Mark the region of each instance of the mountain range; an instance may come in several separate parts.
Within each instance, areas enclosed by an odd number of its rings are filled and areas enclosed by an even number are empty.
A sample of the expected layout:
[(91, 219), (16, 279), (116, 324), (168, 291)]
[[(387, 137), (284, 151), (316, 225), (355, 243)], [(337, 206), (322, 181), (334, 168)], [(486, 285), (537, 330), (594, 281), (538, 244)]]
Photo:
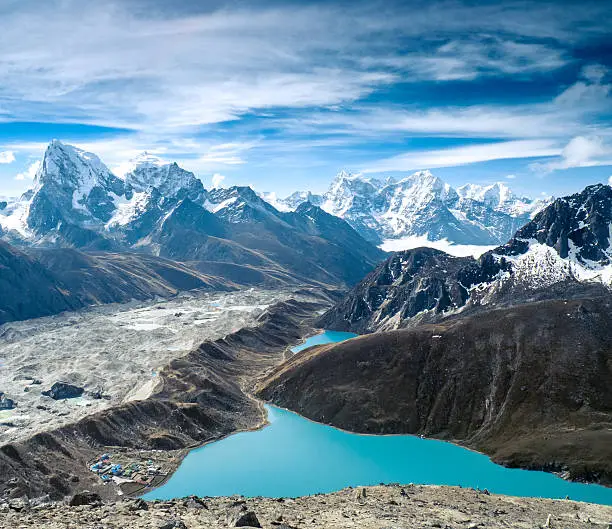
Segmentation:
[(504, 243), (524, 224), (551, 199), (534, 200), (524, 197), (518, 197), (503, 183), (488, 185), (467, 184), (455, 189), (428, 171), (420, 171), (400, 179), (388, 178), (383, 181), (342, 171), (335, 178), (326, 193), (320, 195), (307, 192), (296, 192), (284, 199), (279, 199), (273, 194), (263, 195), (280, 209), (293, 210), (301, 203), (309, 202), (336, 216), (344, 219), (366, 239), (378, 245), (384, 241), (414, 236), (419, 237), (425, 236), (432, 241), (444, 239), (454, 244), (491, 245)]
[(428, 171), (421, 171), (400, 179), (388, 178), (384, 181), (340, 171), (326, 193), (296, 192), (284, 199), (278, 199), (275, 193), (263, 193), (258, 196), (247, 188), (205, 189), (200, 179), (173, 163), (166, 163), (147, 152), (132, 160), (123, 178), (116, 177), (96, 155), (54, 140), (48, 147), (36, 175), (33, 187), (16, 199), (4, 199), (0, 204), (0, 225), (4, 239), (21, 244), (44, 246), (62, 245), (83, 248), (105, 249), (147, 246), (151, 241), (146, 239), (178, 202), (187, 199), (233, 224), (238, 224), (256, 210), (271, 216), (282, 219), (284, 214), (295, 212), (301, 204), (308, 203), (344, 220), (367, 241), (379, 246), (383, 241), (415, 236), (458, 244), (483, 245), (502, 244), (551, 200), (518, 197), (503, 183), (488, 185), (467, 184), (455, 189)]
[[(164, 163), (149, 154), (137, 158), (123, 178), (115, 176), (96, 155), (54, 140), (47, 148), (31, 188), (17, 199), (4, 201), (0, 214), (1, 237), (42, 261), (58, 264), (61, 255), (70, 263), (75, 262), (74, 254), (57, 251), (53, 260), (44, 258), (45, 250), (69, 249), (90, 252), (106, 252), (105, 259), (127, 253), (138, 254), (141, 262), (143, 255), (185, 263), (199, 274), (214, 270), (218, 278), (224, 275), (223, 265), (242, 268), (243, 274), (232, 271), (232, 277), (237, 280), (242, 276), (264, 284), (297, 283), (354, 284), (386, 255), (373, 244), (360, 237), (346, 222), (323, 211), (311, 204), (305, 204), (290, 212), (280, 212), (247, 187), (207, 190), (194, 174), (181, 168), (175, 163)], [(89, 258), (80, 258), (81, 263), (90, 262)]]
[(323, 317), (322, 324), (327, 327), (360, 332), (399, 328), (473, 311), (537, 300), (562, 298), (604, 292), (612, 285), (612, 187), (598, 183), (570, 196), (557, 199), (516, 232), (508, 242), (476, 258), (468, 257), (454, 257), (433, 248), (419, 248), (395, 253), (368, 275), (335, 307)]

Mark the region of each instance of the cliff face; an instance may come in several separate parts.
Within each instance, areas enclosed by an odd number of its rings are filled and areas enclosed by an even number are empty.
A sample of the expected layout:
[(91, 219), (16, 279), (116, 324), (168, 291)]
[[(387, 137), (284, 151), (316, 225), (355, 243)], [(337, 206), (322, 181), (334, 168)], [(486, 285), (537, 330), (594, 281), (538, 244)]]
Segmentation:
[(372, 433), (412, 433), (451, 439), (484, 451), (504, 464), (553, 470), (568, 470), (574, 479), (596, 479), (612, 484), (612, 332), (612, 299), (603, 297), (594, 300), (546, 301), (491, 311), (438, 324), (368, 335), (342, 343), (311, 348), (297, 355), (270, 375), (259, 388), (260, 396), (312, 419), (353, 431)]

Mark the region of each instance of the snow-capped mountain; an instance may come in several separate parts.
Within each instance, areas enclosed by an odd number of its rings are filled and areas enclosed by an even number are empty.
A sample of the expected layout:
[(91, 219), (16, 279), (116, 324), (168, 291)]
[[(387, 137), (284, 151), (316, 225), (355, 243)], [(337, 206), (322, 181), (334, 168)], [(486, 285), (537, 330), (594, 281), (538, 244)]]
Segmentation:
[(541, 211), (505, 244), (485, 253), (478, 259), (467, 257), (454, 257), (433, 248), (421, 248), (396, 253), (369, 275), (340, 303), (325, 315), (321, 324), (328, 328), (347, 330), (369, 331), (401, 327), (473, 310), (544, 299), (568, 298), (577, 293), (581, 295), (600, 295), (612, 287), (612, 187), (600, 184), (591, 186), (572, 196), (558, 199)]
[(189, 198), (195, 201), (201, 200), (204, 194), (204, 187), (201, 181), (193, 173), (183, 169), (175, 163), (166, 163), (157, 157), (146, 152), (131, 161), (131, 169), (124, 175), (125, 183), (135, 192), (143, 192), (154, 188), (158, 190), (161, 195), (167, 198)]
[(377, 244), (385, 240), (427, 236), (431, 241), (444, 239), (457, 244), (489, 245), (504, 242), (538, 210), (545, 206), (546, 202), (516, 197), (505, 184), (500, 183), (486, 186), (468, 184), (456, 190), (429, 171), (420, 171), (400, 179), (389, 178), (384, 181), (351, 174), (343, 170), (335, 178), (326, 193), (318, 196), (308, 192), (296, 192), (285, 199), (276, 201), (291, 209), (306, 201), (319, 205), (326, 211), (344, 219), (364, 237)]
[(206, 192), (202, 183), (194, 174), (181, 168), (175, 163), (166, 163), (146, 153), (130, 162), (130, 168), (123, 178), (118, 177), (94, 154), (55, 140), (48, 145), (34, 180), (34, 185), (17, 200), (10, 202), (0, 211), (0, 225), (5, 238), (10, 240), (41, 244), (55, 244), (81, 247), (106, 241), (101, 245), (120, 243), (127, 237), (129, 243), (147, 235), (148, 231), (179, 200), (187, 198), (202, 202)]
[(173, 163), (166, 163), (148, 153), (131, 161), (123, 178), (116, 177), (95, 155), (54, 140), (47, 149), (32, 187), (17, 200), (4, 200), (0, 205), (0, 236), (6, 241), (23, 246), (50, 247), (69, 247), (89, 250), (136, 251), (173, 259), (200, 263), (205, 268), (209, 266), (224, 267), (221, 263), (266, 269), (261, 277), (277, 277), (279, 281), (322, 281), (328, 284), (356, 282), (386, 254), (362, 238), (344, 220), (333, 216), (312, 205), (305, 205), (296, 211), (279, 211), (248, 187), (217, 188), (207, 191), (196, 176)]
[(229, 188), (217, 188), (207, 191), (205, 207), (210, 211), (227, 221), (233, 223), (242, 223), (254, 221), (258, 221), (271, 218), (277, 220), (279, 211), (253, 191), (250, 187), (238, 186), (233, 186)]
[(121, 197), (129, 198), (131, 194), (123, 181), (110, 172), (97, 156), (54, 140), (48, 147), (35, 177), (31, 197), (27, 193), (24, 198), (29, 199), (27, 218), (27, 227), (38, 235), (44, 235), (64, 224), (90, 226), (102, 225), (110, 219), (116, 207), (114, 202)]
[(466, 184), (457, 188), (457, 192), (461, 198), (474, 200), (483, 203), (488, 207), (501, 212), (507, 213), (513, 216), (534, 215), (552, 201), (552, 198), (534, 199), (516, 196), (508, 186), (502, 182), (497, 182), (490, 185)]

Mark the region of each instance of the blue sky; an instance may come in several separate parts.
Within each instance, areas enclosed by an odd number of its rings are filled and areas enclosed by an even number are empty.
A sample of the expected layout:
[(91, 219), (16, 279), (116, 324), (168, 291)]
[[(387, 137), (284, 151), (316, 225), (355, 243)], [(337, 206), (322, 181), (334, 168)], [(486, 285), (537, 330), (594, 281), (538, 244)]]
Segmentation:
[(338, 2), (135, 0), (82, 2), (74, 0), (6, 0), (0, 4), (3, 30), (0, 34), (0, 195), (15, 195), (31, 186), (37, 163), (50, 139), (57, 138), (97, 153), (118, 174), (128, 160), (145, 150), (192, 170), (209, 186), (214, 174), (226, 184), (245, 184), (284, 195), (296, 189), (324, 190), (339, 168), (378, 176), (403, 174), (427, 168), (452, 184), (505, 180), (520, 193), (563, 195), (612, 177), (612, 10), (602, 1), (475, 2), (471, 1)]

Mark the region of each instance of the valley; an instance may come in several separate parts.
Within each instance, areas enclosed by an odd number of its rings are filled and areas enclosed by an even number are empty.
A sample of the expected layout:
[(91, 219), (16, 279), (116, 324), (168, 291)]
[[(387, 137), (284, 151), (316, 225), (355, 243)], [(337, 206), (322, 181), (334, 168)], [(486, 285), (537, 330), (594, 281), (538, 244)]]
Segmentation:
[(254, 0), (0, 0), (0, 529), (612, 529), (612, 28), (610, 3), (597, 0), (258, 1)]
[[(54, 140), (48, 147), (32, 188), (0, 211), (0, 324), (0, 389), (4, 410), (0, 411), (0, 508), (62, 502), (86, 489), (111, 504), (137, 496), (169, 498), (185, 494), (303, 495), (378, 482), (405, 481), (475, 487), (483, 479), (493, 491), (606, 502), (611, 481), (610, 307), (612, 188), (598, 184), (551, 202), (516, 197), (504, 185), (451, 187), (427, 171), (383, 182), (341, 172), (325, 195), (298, 193), (283, 201), (243, 186), (206, 189), (193, 173), (149, 156), (136, 160), (123, 178), (116, 177), (95, 155)], [(252, 440), (276, 435), (261, 445), (272, 461), (251, 471), (258, 477), (248, 491), (225, 465), (259, 446)], [(235, 439), (247, 439), (236, 455), (223, 454), (203, 464), (224, 488), (199, 490), (201, 467), (193, 462), (196, 454), (220, 450)], [(456, 465), (457, 475), (434, 474), (426, 446), (446, 446), (459, 461), (476, 455), (480, 464)], [(323, 471), (306, 479), (317, 463), (305, 457), (294, 461), (291, 449), (311, 439), (302, 452), (321, 449), (335, 454), (328, 466), (339, 465), (327, 482)], [(515, 488), (499, 486), (514, 480), (484, 477), (512, 471), (494, 464), (555, 473), (566, 480), (595, 482), (600, 485), (569, 483), (552, 474), (528, 473)], [(404, 463), (388, 467), (382, 459), (371, 473), (350, 458), (363, 449), (361, 461), (377, 461), (381, 453)], [(320, 434), (292, 439), (302, 423)], [(311, 487), (294, 487), (295, 471), (307, 463), (300, 475)], [(418, 246), (388, 254), (389, 243)], [(282, 430), (289, 412), (297, 412), (294, 427)], [(464, 447), (418, 439), (411, 434), (451, 442)], [(183, 478), (186, 467), (196, 474), (196, 480)], [(253, 462), (249, 459), (236, 467), (239, 474)], [(269, 403), (291, 410), (274, 412)], [(284, 447), (291, 457), (281, 464)], [(280, 464), (276, 480), (269, 472)]]
[[(53, 500), (61, 500), (79, 490), (94, 490), (113, 502), (123, 493), (115, 484), (106, 484), (88, 468), (103, 453), (121, 453), (123, 459), (140, 460), (142, 452), (165, 451), (162, 460), (169, 471), (174, 470), (188, 448), (223, 437), (233, 432), (261, 426), (266, 421), (262, 405), (250, 396), (255, 379), (282, 361), (289, 347), (312, 332), (312, 322), (331, 302), (327, 294), (316, 290), (301, 289), (293, 292), (254, 291), (200, 298), (191, 295), (175, 301), (138, 306), (113, 312), (111, 306), (92, 310), (93, 315), (72, 315), (76, 327), (59, 330), (55, 322), (48, 322), (48, 333), (42, 333), (38, 339), (58, 344), (60, 360), (36, 360), (37, 347), (33, 348), (30, 360), (22, 363), (13, 382), (18, 390), (30, 388), (23, 403), (17, 402), (14, 414), (21, 414), (21, 406), (32, 409), (41, 403), (46, 408), (24, 418), (25, 434), (19, 435), (19, 423), (3, 426), (4, 441), (0, 447), (0, 496), (3, 500), (47, 497)], [(80, 400), (62, 399), (50, 404), (39, 393), (60, 374), (63, 378), (70, 374), (90, 391), (102, 386), (102, 399), (94, 399), (86, 392)], [(61, 341), (76, 331), (86, 339), (80, 352)], [(45, 384), (33, 385), (31, 379), (23, 380), (40, 365)], [(107, 331), (116, 346), (111, 354), (103, 338)], [(105, 374), (104, 365), (116, 376), (114, 382)], [(121, 327), (120, 331), (109, 331), (109, 325)], [(204, 323), (209, 329), (200, 331)], [(43, 372), (49, 363), (49, 373)]]

